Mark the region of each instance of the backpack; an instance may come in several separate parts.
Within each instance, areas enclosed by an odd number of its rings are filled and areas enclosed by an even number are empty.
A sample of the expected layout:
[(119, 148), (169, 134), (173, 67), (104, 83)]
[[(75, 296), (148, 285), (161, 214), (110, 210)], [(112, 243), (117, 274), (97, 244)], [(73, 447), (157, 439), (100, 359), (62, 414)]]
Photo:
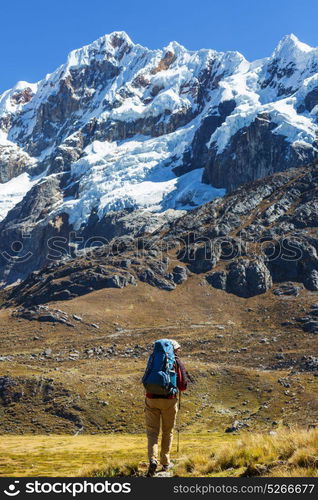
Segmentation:
[(142, 382), (147, 392), (158, 395), (167, 396), (175, 395), (177, 392), (177, 374), (175, 370), (175, 356), (173, 346), (170, 340), (166, 339), (160, 339), (155, 342), (153, 352), (149, 357), (145, 373), (142, 379)]

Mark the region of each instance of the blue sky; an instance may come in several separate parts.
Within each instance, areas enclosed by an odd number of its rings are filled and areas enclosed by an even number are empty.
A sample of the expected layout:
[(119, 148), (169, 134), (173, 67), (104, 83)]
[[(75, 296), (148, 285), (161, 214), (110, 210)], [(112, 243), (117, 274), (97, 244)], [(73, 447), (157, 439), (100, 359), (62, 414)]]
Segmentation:
[(11, 87), (19, 80), (35, 82), (64, 62), (69, 51), (91, 42), (104, 34), (117, 30), (125, 30), (134, 41), (152, 48), (161, 48), (174, 39), (190, 49), (211, 48), (218, 50), (238, 50), (251, 60), (269, 55), (279, 40), (286, 34), (293, 32), (303, 41), (314, 46), (318, 46), (318, 32), (317, 28), (318, 8), (318, 0), (268, 0), (261, 2), (254, 0), (224, 0), (220, 1), (208, 0), (158, 0), (56, 0), (49, 2), (35, 0), (7, 2), (1, 2), (0, 49), (1, 72), (0, 81), (0, 92)]

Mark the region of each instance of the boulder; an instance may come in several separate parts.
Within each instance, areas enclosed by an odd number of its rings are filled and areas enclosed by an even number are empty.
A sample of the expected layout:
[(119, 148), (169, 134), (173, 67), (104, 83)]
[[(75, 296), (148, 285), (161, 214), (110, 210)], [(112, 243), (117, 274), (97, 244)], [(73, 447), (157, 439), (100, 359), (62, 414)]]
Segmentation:
[(318, 291), (318, 270), (316, 269), (312, 269), (314, 270), (310, 271), (304, 282), (306, 288), (312, 291)]
[(161, 276), (156, 274), (150, 269), (144, 269), (138, 276), (140, 280), (160, 289), (169, 291), (174, 290), (176, 286), (175, 283), (174, 283), (167, 279)]
[(318, 320), (309, 320), (303, 324), (303, 330), (310, 333), (318, 334)]
[(292, 283), (286, 283), (288, 284), (284, 284), (278, 287), (273, 289), (273, 294), (279, 296), (283, 295), (292, 296), (298, 296), (300, 292), (301, 289), (302, 288)]
[(172, 271), (173, 279), (173, 280), (175, 284), (181, 284), (188, 279), (188, 269), (182, 266), (175, 266)]
[(301, 367), (304, 371), (318, 371), (318, 357), (310, 355), (306, 356), (303, 356), (300, 363)]
[(227, 266), (226, 271), (217, 272), (209, 275), (207, 279), (210, 284), (216, 288), (222, 289), (239, 296), (247, 298), (256, 295), (264, 293), (272, 286), (272, 281), (270, 273), (268, 269), (262, 260), (250, 261), (246, 259), (239, 259), (233, 261)]
[(226, 290), (227, 277), (227, 273), (225, 271), (221, 271), (219, 272), (215, 272), (206, 276), (207, 282), (215, 288), (223, 290)]
[(226, 433), (230, 433), (239, 431), (241, 429), (248, 427), (248, 424), (241, 421), (235, 420), (232, 424), (232, 425), (226, 428), (225, 431)]

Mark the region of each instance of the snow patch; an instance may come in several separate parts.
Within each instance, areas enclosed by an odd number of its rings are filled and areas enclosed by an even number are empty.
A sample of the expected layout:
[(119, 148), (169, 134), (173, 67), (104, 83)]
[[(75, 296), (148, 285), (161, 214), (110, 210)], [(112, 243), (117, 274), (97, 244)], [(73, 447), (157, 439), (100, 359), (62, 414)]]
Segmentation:
[(12, 179), (8, 182), (0, 185), (0, 221), (2, 221), (7, 215), (9, 211), (21, 201), (27, 193), (38, 181), (40, 177), (32, 178), (28, 173), (24, 173)]

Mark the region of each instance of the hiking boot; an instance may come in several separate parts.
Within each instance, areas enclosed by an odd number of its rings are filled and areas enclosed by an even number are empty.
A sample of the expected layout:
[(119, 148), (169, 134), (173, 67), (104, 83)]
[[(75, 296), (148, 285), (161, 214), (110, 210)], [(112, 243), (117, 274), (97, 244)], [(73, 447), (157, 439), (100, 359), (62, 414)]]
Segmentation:
[(153, 461), (150, 462), (147, 474), (147, 477), (153, 477), (156, 471), (157, 467), (157, 462), (153, 460)]
[(174, 466), (174, 465), (171, 461), (170, 463), (162, 466), (162, 472), (167, 472), (173, 468)]

